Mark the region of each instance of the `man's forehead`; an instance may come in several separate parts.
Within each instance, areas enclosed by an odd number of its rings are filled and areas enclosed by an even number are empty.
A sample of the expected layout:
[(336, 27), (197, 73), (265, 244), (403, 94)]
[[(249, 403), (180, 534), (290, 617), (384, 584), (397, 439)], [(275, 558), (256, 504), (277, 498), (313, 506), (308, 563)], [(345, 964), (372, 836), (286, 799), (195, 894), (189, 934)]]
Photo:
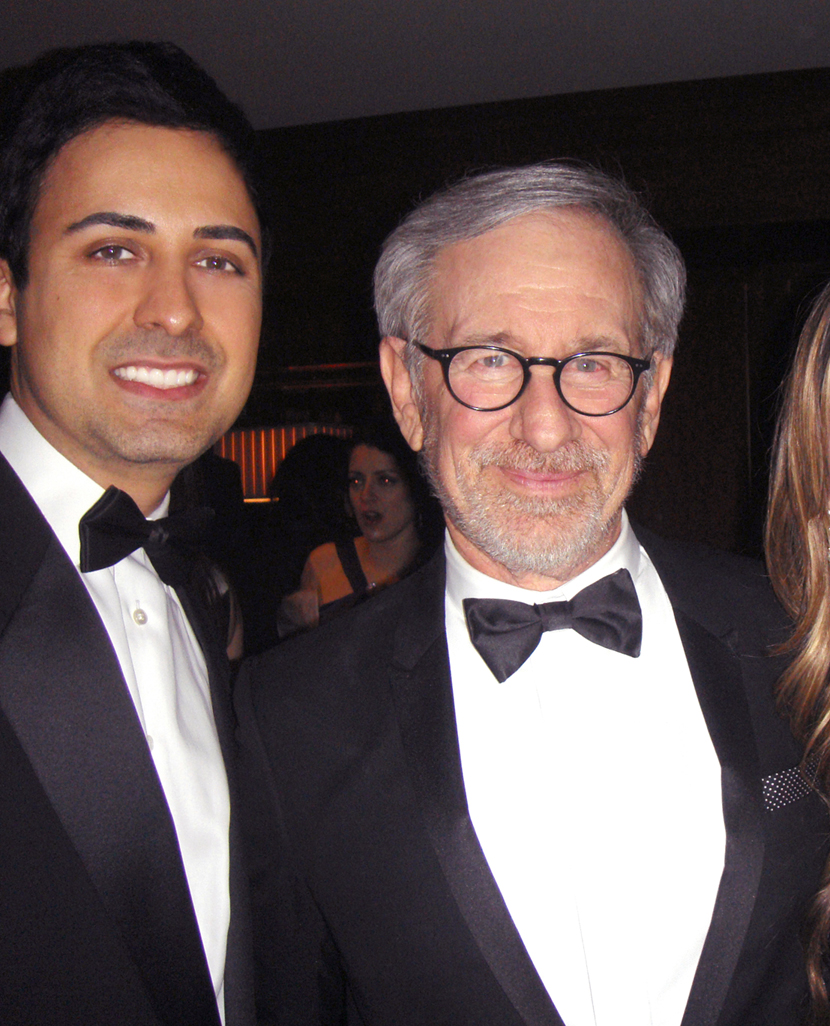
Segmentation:
[(535, 210), (515, 216), (478, 235), (445, 246), (437, 253), (434, 268), (437, 276), (459, 270), (471, 262), (485, 262), (515, 255), (539, 245), (549, 245), (552, 239), (564, 241), (580, 237), (599, 238), (605, 246), (617, 250), (630, 261), (630, 254), (615, 228), (596, 212), (581, 207), (563, 207)]
[(253, 202), (241, 171), (215, 135), (206, 131), (153, 125), (132, 121), (112, 120), (88, 129), (67, 141), (53, 157), (45, 172), (33, 213), (35, 222), (42, 205), (75, 200), (81, 204), (90, 202), (94, 205), (81, 215), (95, 214), (98, 208), (119, 210), (121, 196), (140, 198), (143, 192), (151, 196), (159, 180), (168, 180), (174, 185), (200, 178), (202, 188), (192, 190), (192, 204), (206, 197), (219, 203), (230, 202), (247, 207), (253, 212)]
[(499, 297), (515, 300), (518, 307), (543, 314), (547, 303), (553, 309), (572, 292), (593, 295), (607, 305), (623, 304), (637, 320), (642, 298), (638, 274), (631, 253), (614, 227), (594, 212), (579, 208), (569, 207), (537, 211), (517, 216), (480, 235), (445, 247), (435, 258), (431, 283), (431, 324), (440, 330), (443, 317), (452, 319), (462, 311), (473, 316)]

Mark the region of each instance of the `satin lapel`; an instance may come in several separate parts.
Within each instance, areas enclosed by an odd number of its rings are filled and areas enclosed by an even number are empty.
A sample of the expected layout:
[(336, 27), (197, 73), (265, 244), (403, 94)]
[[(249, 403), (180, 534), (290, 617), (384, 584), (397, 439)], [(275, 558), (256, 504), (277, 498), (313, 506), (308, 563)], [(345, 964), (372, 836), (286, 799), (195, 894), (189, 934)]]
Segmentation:
[(747, 935), (761, 877), (765, 851), (764, 816), (759, 757), (747, 697), (744, 663), (737, 654), (731, 638), (736, 610), (728, 607), (696, 559), (638, 527), (636, 532), (653, 561), (670, 598), (696, 692), (721, 767), (722, 801), (726, 837), (725, 864), (711, 921), (681, 1026), (713, 1026), (718, 1020)]
[(677, 621), (700, 704), (722, 769), (723, 812), (727, 838), (724, 869), (711, 921), (681, 1026), (709, 1026), (716, 1023), (745, 940), (761, 875), (764, 854), (763, 803), (759, 782), (761, 777), (756, 746), (744, 688), (741, 663), (724, 639), (717, 638), (683, 613), (677, 613)]
[(8, 623), (43, 559), (52, 538), (52, 532), (33, 504), (28, 494), (4, 457), (0, 453), (0, 635)]
[(239, 802), (236, 772), (236, 722), (230, 698), (230, 670), (223, 642), (211, 628), (200, 601), (183, 588), (177, 593), (205, 657), (209, 678), (213, 713), (227, 774), (231, 807), (229, 839), (230, 847), (230, 899), (231, 911), (225, 969), (225, 1002), (226, 1026), (244, 1026), (255, 1023), (252, 935), (247, 875), (243, 861), (238, 819)]
[[(14, 593), (4, 586), (6, 621), (0, 641), (0, 702), (48, 796), (111, 915), (119, 925), (123, 941), (137, 965), (161, 1021), (218, 1026), (218, 1016), (173, 825), (142, 731), (109, 640), (79, 576), (15, 476), (3, 465), (0, 469), (4, 498), (0, 529), (5, 558), (15, 569)], [(43, 553), (36, 566), (31, 559)]]
[(401, 623), (397, 631), (392, 683), (402, 740), (427, 829), (452, 893), (476, 943), (507, 996), (529, 1026), (563, 1026), (529, 958), (484, 857), (467, 810), (456, 729), (444, 623), (444, 562), (436, 560), (427, 572), (411, 618)]

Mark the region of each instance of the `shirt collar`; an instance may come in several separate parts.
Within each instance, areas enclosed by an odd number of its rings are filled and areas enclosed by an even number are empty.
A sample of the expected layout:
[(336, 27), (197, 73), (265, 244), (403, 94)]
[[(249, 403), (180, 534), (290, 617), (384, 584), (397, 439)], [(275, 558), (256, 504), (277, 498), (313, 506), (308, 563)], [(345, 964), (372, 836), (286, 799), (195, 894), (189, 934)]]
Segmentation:
[(609, 550), (600, 559), (574, 578), (564, 583), (557, 589), (542, 592), (518, 587), (495, 579), (473, 568), (458, 551), (447, 532), (445, 536), (445, 551), (447, 568), (446, 581), (446, 592), (448, 602), (460, 608), (463, 598), (499, 598), (533, 604), (550, 601), (570, 599), (585, 587), (621, 568), (628, 569), (636, 585), (640, 570), (640, 548), (625, 511), (623, 510), (620, 535)]
[[(80, 519), (103, 494), (104, 489), (85, 474), (50, 444), (35, 427), (9, 393), (0, 405), (0, 450), (24, 485), (75, 566), (80, 565), (80, 541), (78, 527)], [(156, 519), (166, 514), (169, 500), (169, 494), (149, 518)]]

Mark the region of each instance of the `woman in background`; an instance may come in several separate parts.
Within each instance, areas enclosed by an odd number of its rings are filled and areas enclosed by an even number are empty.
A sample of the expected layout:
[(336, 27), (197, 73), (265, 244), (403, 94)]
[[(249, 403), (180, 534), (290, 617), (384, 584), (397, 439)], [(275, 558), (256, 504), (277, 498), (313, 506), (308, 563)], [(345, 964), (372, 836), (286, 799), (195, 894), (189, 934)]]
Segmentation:
[[(830, 284), (820, 294), (801, 333), (792, 367), (787, 379), (774, 447), (766, 535), (767, 564), (775, 590), (796, 626), (784, 649), (794, 656), (778, 687), (782, 707), (789, 715), (795, 735), (805, 746), (804, 768), (825, 800), (830, 799)], [(807, 950), (809, 978), (817, 1023), (830, 1022), (826, 967), (830, 948), (830, 862), (811, 912)]]
[(321, 545), (310, 554), (303, 570), (300, 589), (285, 598), (281, 607), (281, 633), (286, 634), (323, 622), (369, 597), (378, 590), (403, 578), (423, 563), (434, 550), (439, 535), (434, 526), (435, 515), (426, 485), (417, 468), (417, 461), (395, 425), (383, 422), (371, 425), (357, 432), (351, 446), (347, 482), (347, 504), (360, 532), (358, 537)]

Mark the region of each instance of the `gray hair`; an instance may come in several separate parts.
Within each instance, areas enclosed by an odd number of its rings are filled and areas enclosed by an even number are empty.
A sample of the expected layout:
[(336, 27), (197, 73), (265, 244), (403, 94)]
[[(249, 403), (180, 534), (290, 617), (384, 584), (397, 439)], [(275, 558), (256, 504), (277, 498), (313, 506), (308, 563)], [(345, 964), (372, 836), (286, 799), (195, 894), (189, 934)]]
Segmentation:
[(675, 346), (685, 298), (685, 266), (679, 250), (648, 213), (636, 195), (620, 181), (585, 165), (562, 162), (547, 162), (523, 167), (491, 171), (462, 179), (424, 201), (386, 238), (374, 277), (375, 308), (381, 334), (406, 339), (408, 362), (418, 353), (411, 342), (425, 339), (430, 329), (433, 274), (436, 258), (444, 248), (479, 236), (521, 215), (564, 208), (577, 208), (594, 214), (606, 222), (627, 248), (633, 260), (641, 285), (643, 305), (639, 340), (646, 355), (656, 351), (670, 357)]

